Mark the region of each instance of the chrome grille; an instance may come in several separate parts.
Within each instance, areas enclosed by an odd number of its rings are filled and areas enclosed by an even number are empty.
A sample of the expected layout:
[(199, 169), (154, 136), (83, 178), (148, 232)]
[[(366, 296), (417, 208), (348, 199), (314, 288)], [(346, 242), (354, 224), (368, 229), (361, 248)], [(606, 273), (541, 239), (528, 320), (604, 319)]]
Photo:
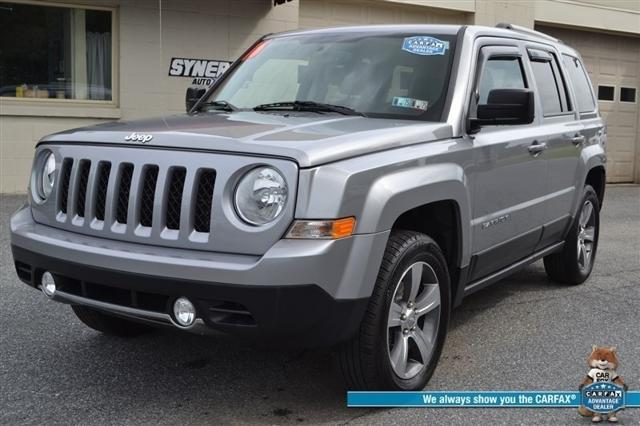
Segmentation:
[[(34, 199), (30, 206), (36, 223), (86, 236), (166, 248), (192, 249), (188, 257), (201, 256), (194, 251), (241, 254), (250, 256), (263, 254), (279, 240), (289, 227), (292, 219), (295, 200), (291, 200), (280, 218), (271, 225), (258, 228), (248, 226), (236, 214), (233, 205), (233, 193), (236, 182), (247, 171), (266, 163), (278, 168), (286, 177), (292, 194), (296, 194), (297, 180), (297, 168), (294, 162), (285, 159), (225, 153), (144, 147), (110, 146), (80, 143), (50, 143), (39, 146), (37, 151), (48, 150), (53, 152), (60, 167), (52, 195), (46, 202)], [(121, 253), (123, 260), (127, 259), (126, 250)], [(183, 262), (177, 254), (176, 263)], [(105, 250), (110, 244), (105, 241)], [(248, 263), (256, 260), (247, 258)]]
[[(66, 221), (68, 216), (82, 219), (104, 221), (109, 217), (109, 195), (111, 188), (116, 188), (110, 198), (114, 208), (113, 218), (117, 224), (139, 226), (150, 228), (156, 225), (155, 221), (161, 218), (160, 226), (173, 231), (180, 231), (186, 222), (182, 221), (183, 209), (183, 200), (188, 193), (186, 187), (188, 172), (184, 166), (170, 166), (163, 170), (156, 164), (135, 165), (126, 161), (115, 165), (108, 161), (93, 161), (82, 159), (64, 158), (62, 162), (61, 177), (59, 185), (60, 201), (58, 205), (57, 217), (62, 221)], [(191, 228), (200, 233), (210, 233), (210, 227), (215, 177), (215, 170), (206, 168), (198, 168), (190, 182), (194, 199), (188, 206)], [(164, 188), (159, 181), (162, 175), (165, 180)], [(110, 176), (114, 169), (116, 176)], [(97, 169), (91, 174), (92, 167)], [(72, 219), (73, 224), (78, 219)]]

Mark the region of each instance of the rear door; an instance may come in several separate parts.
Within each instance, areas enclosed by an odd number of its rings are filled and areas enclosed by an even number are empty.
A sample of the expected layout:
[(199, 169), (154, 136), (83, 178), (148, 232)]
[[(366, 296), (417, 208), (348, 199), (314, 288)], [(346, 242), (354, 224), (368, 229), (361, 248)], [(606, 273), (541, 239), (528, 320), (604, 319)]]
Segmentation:
[[(567, 83), (573, 94), (575, 106), (578, 116), (583, 128), (582, 133), (585, 141), (581, 141), (580, 151), (587, 149), (590, 144), (603, 142), (603, 138), (607, 137), (605, 133), (604, 123), (598, 112), (594, 92), (586, 70), (583, 65), (582, 60), (577, 55), (564, 53), (562, 55), (562, 62), (567, 78)], [(588, 171), (582, 161), (578, 160), (577, 183), (585, 182)], [(577, 205), (580, 201), (581, 191), (578, 191), (574, 200), (572, 212), (575, 211)]]
[[(472, 230), (473, 234), (473, 253), (470, 278), (476, 280), (530, 255), (539, 241), (543, 222), (543, 202), (546, 191), (547, 163), (544, 150), (531, 149), (533, 145), (539, 145), (536, 121), (530, 124), (520, 125), (484, 126), (472, 136), (474, 149), (473, 185), (474, 189)], [(525, 51), (518, 41), (496, 40), (497, 45), (486, 44), (479, 48), (475, 87), (469, 109), (470, 117), (474, 117), (477, 105), (485, 103), (489, 92), (494, 89), (517, 88), (531, 88), (530, 77), (525, 64)]]
[(548, 164), (547, 187), (545, 197), (541, 204), (545, 207), (538, 212), (543, 218), (543, 233), (536, 249), (541, 249), (562, 239), (565, 229), (569, 225), (575, 197), (577, 192), (582, 190), (582, 184), (578, 185), (578, 161), (586, 138), (583, 127), (575, 110), (572, 97), (557, 52), (550, 46), (534, 43), (527, 43), (527, 62), (530, 67), (536, 94), (536, 100), (539, 107), (539, 123), (537, 140), (546, 147), (545, 154)]

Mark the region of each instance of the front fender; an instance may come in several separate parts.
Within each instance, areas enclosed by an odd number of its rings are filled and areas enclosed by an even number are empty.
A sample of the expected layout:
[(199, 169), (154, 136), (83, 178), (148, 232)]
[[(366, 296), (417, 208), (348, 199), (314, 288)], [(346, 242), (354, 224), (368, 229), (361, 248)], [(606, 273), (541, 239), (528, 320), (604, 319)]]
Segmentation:
[(403, 213), (414, 208), (437, 201), (452, 200), (457, 203), (460, 211), (462, 223), (469, 223), (470, 210), (464, 172), (461, 166), (449, 163), (423, 166), (401, 171), (380, 177), (371, 186), (362, 209), (358, 228), (359, 232), (373, 232), (390, 229), (398, 217)]
[[(434, 202), (451, 200), (457, 204), (460, 217), (461, 266), (468, 264), (470, 256), (470, 239), (469, 226), (471, 213), (469, 184), (461, 161), (454, 161), (458, 145), (452, 141), (442, 141), (428, 147), (431, 156), (417, 155), (413, 152), (375, 154), (375, 158), (360, 158), (300, 171), (299, 191), (295, 216), (299, 219), (316, 219), (355, 216), (357, 221), (355, 233), (365, 234), (389, 231), (399, 216), (412, 209)], [(451, 156), (450, 161), (443, 161), (445, 156)], [(396, 155), (399, 161), (393, 161)]]

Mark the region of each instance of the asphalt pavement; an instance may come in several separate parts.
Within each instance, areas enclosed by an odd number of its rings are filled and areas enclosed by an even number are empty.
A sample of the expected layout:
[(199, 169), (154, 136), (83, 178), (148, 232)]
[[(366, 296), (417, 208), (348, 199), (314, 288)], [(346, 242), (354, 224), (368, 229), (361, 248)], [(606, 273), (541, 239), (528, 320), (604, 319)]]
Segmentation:
[[(0, 196), (0, 424), (156, 424), (425, 424), (590, 424), (589, 419), (580, 418), (574, 409), (350, 409), (345, 406), (346, 395), (332, 364), (329, 350), (286, 350), (240, 343), (228, 337), (204, 337), (163, 330), (134, 339), (108, 338), (81, 325), (68, 306), (49, 301), (40, 293), (21, 283), (15, 273), (9, 247), (8, 221), (11, 213), (22, 203), (24, 196)], [(583, 286), (567, 287), (548, 281), (540, 261), (507, 279), (469, 297), (455, 310), (441, 361), (427, 389), (434, 390), (575, 390), (588, 369), (586, 362), (592, 344), (617, 345), (621, 364), (618, 370), (633, 391), (640, 389), (640, 194), (639, 186), (608, 186), (603, 212), (600, 243), (594, 273)], [(620, 414), (621, 424), (640, 424), (640, 409), (628, 409)]]

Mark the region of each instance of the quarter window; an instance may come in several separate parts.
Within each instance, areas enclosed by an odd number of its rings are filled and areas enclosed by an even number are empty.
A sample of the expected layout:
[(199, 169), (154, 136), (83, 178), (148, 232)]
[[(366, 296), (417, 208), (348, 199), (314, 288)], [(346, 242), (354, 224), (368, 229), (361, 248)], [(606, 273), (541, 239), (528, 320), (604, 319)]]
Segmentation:
[(0, 2), (0, 96), (20, 98), (48, 98), (111, 101), (112, 97), (112, 11), (18, 3)]
[(482, 72), (480, 81), (478, 87), (478, 92), (479, 96), (478, 101), (479, 104), (486, 104), (488, 97), (490, 91), (494, 89), (508, 89), (517, 88), (519, 89), (526, 88), (526, 84), (523, 73), (520, 59), (516, 57), (511, 58), (499, 57), (494, 58), (490, 58), (486, 63)]
[(568, 55), (563, 55), (563, 61), (574, 90), (578, 111), (582, 113), (594, 111), (595, 109), (595, 102), (592, 94), (591, 85), (582, 64), (578, 59)]

